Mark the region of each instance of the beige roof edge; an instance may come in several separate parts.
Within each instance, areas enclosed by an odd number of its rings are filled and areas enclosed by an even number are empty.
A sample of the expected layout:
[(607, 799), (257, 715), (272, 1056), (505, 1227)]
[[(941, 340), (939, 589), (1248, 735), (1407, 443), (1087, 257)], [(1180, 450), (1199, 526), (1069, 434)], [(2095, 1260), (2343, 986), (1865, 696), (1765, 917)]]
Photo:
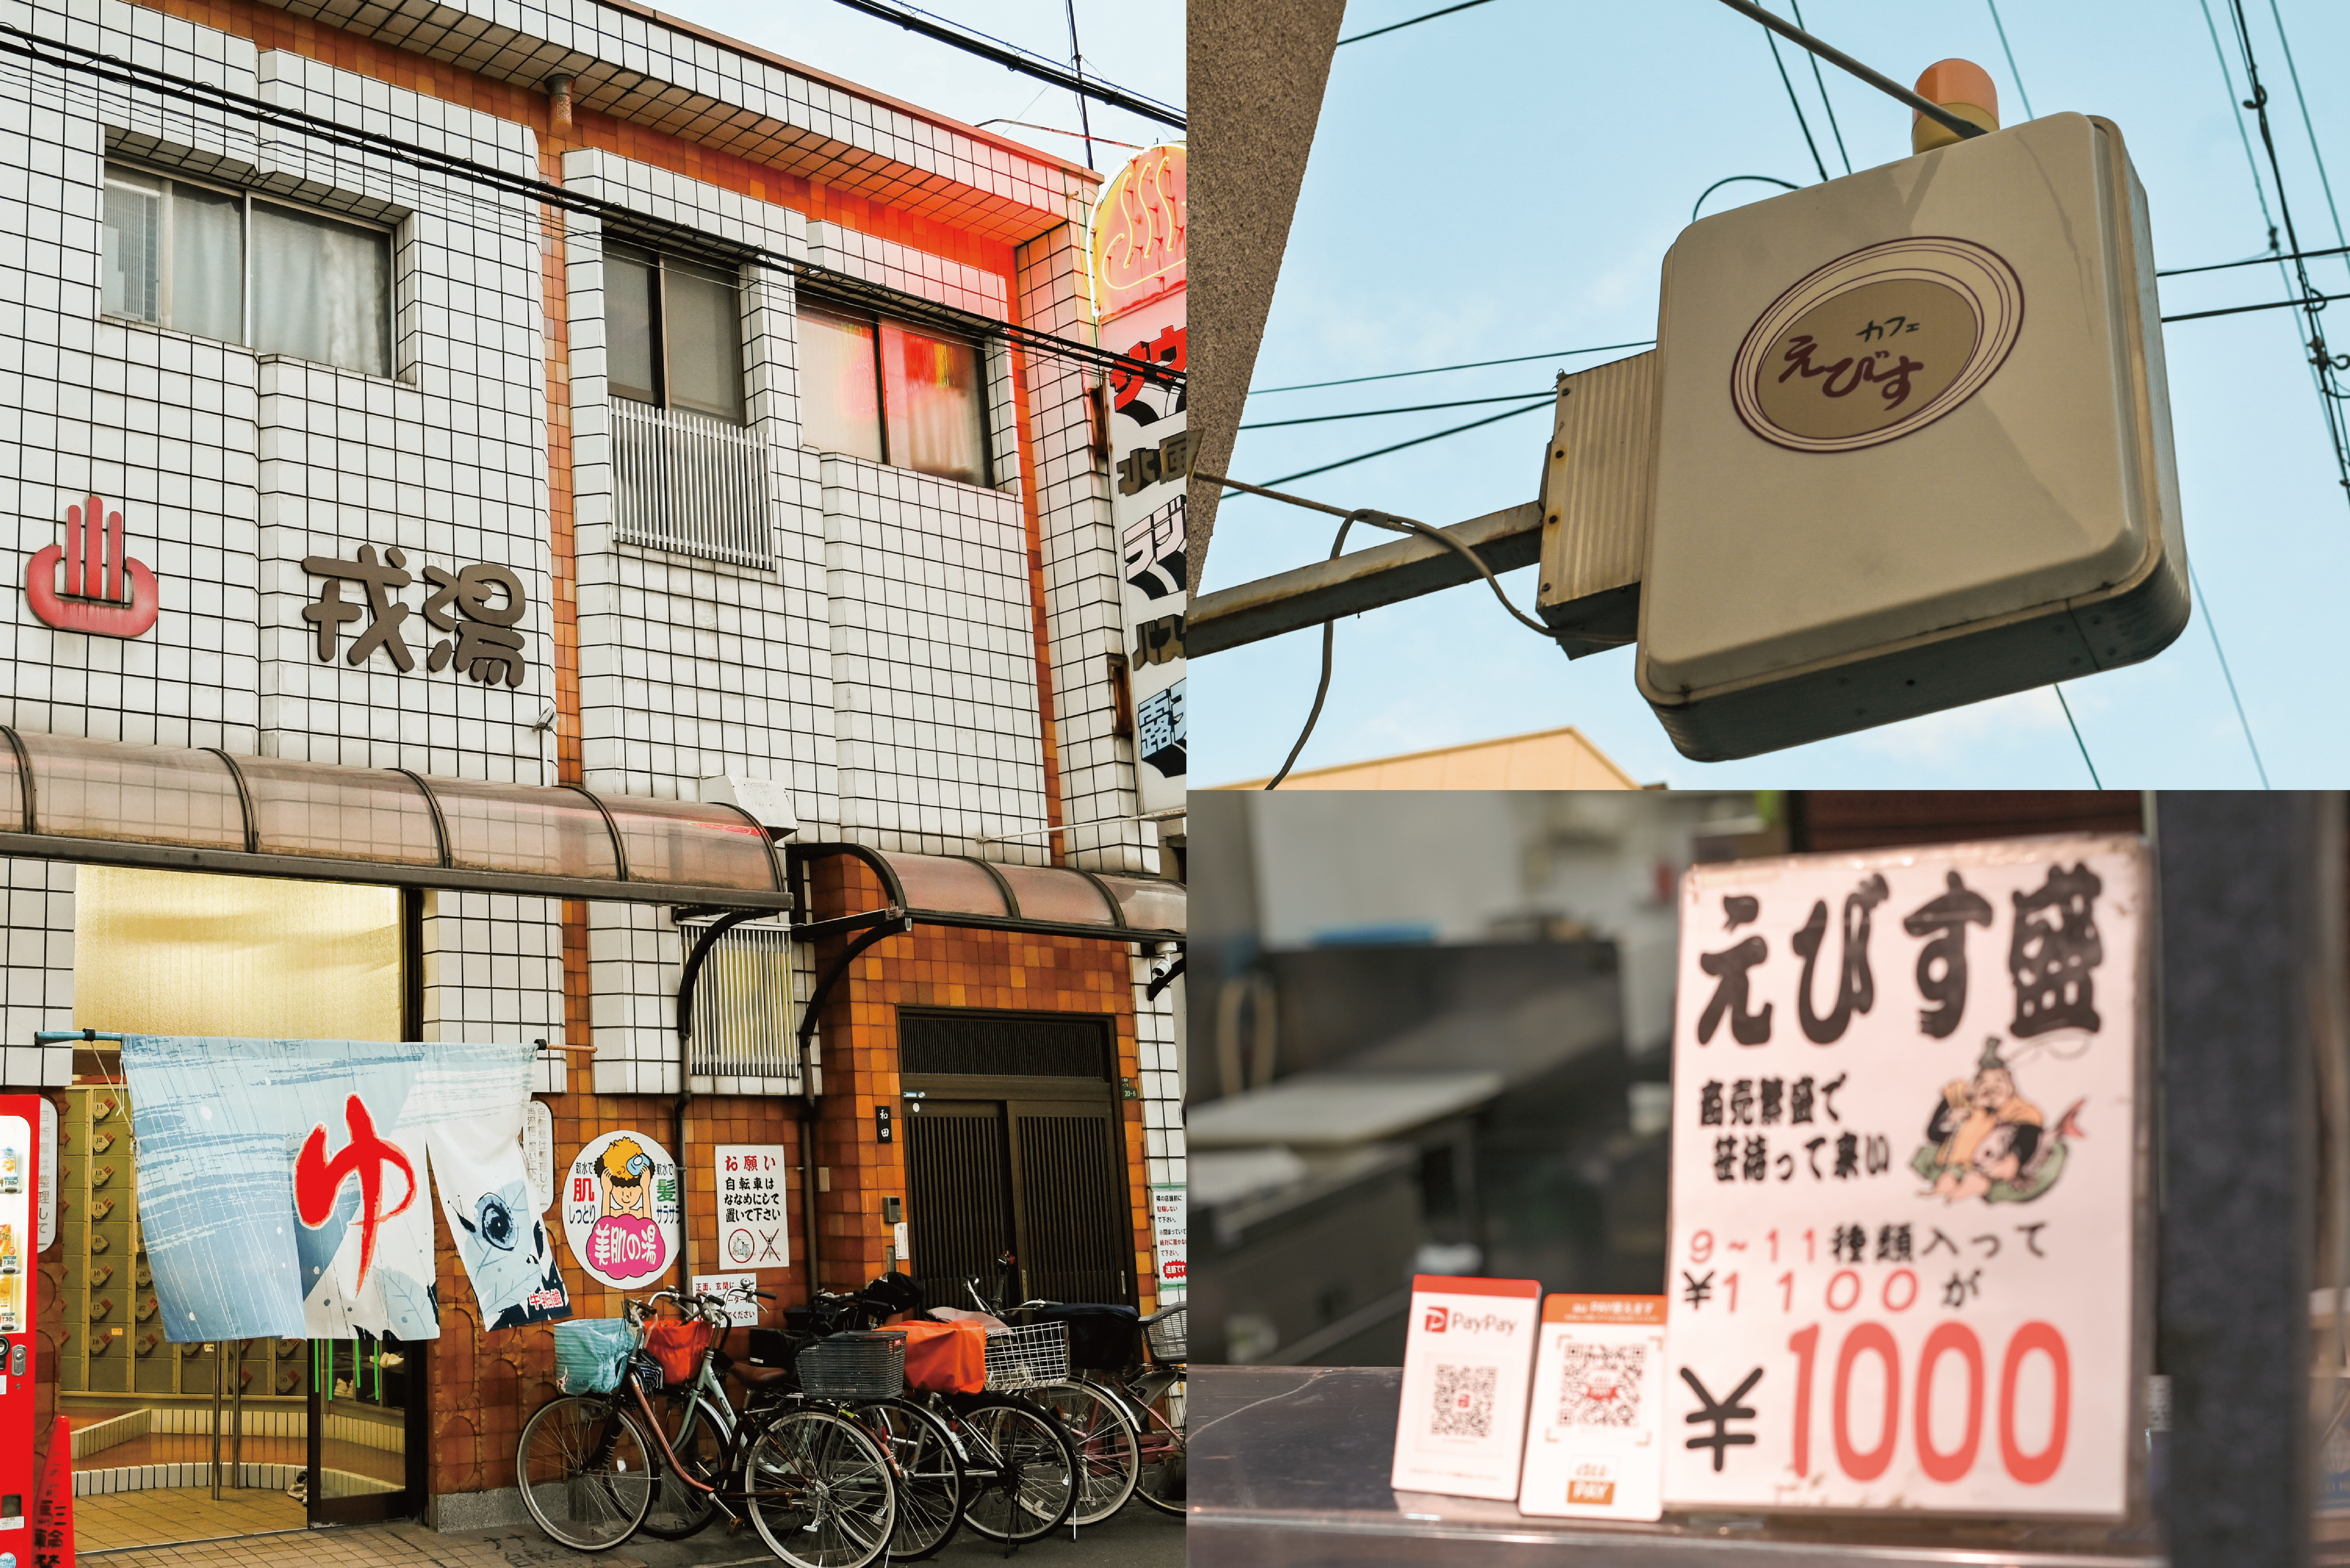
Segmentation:
[(1098, 185), (1106, 182), (1107, 176), (1066, 159), (910, 103), (832, 73), (732, 37), (701, 25), (629, 0), (594, 0), (598, 5), (650, 21), (684, 35), (791, 71), (954, 132), (1004, 148)]
[[(1284, 783), (1327, 777), (1338, 774), (1529, 742), (1569, 737), (1580, 742), (1593, 759), (1618, 780), (1624, 788), (1637, 790), (1644, 787), (1575, 726), (1570, 725), (1555, 729), (1330, 765), (1326, 767), (1292, 773)], [(1263, 790), (1270, 774), (1251, 780), (1200, 788), (1214, 791)]]

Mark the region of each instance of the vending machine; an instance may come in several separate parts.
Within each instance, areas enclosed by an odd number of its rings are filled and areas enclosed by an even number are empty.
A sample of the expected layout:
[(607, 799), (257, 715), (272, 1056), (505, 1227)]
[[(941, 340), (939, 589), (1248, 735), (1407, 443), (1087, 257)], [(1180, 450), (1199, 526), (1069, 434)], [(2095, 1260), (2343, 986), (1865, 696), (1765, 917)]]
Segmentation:
[(36, 1397), (35, 1376), (37, 1268), (42, 1218), (37, 1200), (42, 1180), (41, 1134), (46, 1125), (44, 1098), (36, 1095), (0, 1095), (0, 1568), (26, 1568), (33, 1562), (31, 1521), (34, 1510)]

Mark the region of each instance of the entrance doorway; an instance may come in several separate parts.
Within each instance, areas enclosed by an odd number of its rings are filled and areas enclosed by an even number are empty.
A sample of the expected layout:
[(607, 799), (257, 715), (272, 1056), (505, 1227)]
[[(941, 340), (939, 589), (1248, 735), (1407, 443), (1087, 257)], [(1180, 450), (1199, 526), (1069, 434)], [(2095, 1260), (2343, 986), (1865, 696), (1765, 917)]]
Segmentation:
[[(48, 1321), (57, 1338), (58, 1408), (72, 1428), (78, 1544), (85, 1552), (165, 1544), (413, 1515), (421, 1507), (425, 1383), (421, 1348), (373, 1338), (172, 1344), (166, 1337), (139, 1222), (133, 1145), (138, 1116), (112, 1041), (80, 1047), (61, 1117), (58, 1180), (65, 1287)], [(413, 1039), (416, 900), (396, 889), (82, 867), (76, 890), (76, 1025), (105, 1033), (300, 1038)]]
[(1008, 1251), (1017, 1260), (1010, 1288), (1020, 1299), (1134, 1303), (1134, 1241), (1109, 1019), (1084, 1015), (907, 1011), (899, 1015), (911, 1273), (929, 1304), (971, 1306), (966, 1279), (993, 1293), (1002, 1272), (996, 1260)]

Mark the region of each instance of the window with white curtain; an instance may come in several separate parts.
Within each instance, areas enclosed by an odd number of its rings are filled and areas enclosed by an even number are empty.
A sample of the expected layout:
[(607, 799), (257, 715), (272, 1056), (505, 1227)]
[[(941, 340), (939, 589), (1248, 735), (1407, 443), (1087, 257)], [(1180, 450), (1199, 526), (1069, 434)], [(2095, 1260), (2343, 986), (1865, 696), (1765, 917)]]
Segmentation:
[(102, 223), (101, 308), (104, 314), (377, 375), (391, 374), (391, 242), (387, 231), (274, 202), (110, 163), (106, 171)]
[(989, 483), (980, 351), (972, 342), (860, 312), (804, 300), (798, 317), (798, 359), (803, 444), (980, 486)]

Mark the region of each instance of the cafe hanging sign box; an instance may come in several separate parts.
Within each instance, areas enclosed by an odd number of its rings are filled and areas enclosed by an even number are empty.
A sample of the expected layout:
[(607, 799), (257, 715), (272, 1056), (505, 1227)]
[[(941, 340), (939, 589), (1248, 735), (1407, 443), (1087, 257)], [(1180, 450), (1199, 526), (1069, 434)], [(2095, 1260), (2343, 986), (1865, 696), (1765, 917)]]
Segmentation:
[(2105, 836), (2017, 840), (1860, 856), (1821, 856), (1698, 867), (1682, 883), (1675, 1049), (1665, 1494), (1668, 1508), (1916, 1510), (2019, 1516), (2119, 1517), (2128, 1511), (2151, 1334), (2148, 1167), (2152, 878), (2142, 840)]

